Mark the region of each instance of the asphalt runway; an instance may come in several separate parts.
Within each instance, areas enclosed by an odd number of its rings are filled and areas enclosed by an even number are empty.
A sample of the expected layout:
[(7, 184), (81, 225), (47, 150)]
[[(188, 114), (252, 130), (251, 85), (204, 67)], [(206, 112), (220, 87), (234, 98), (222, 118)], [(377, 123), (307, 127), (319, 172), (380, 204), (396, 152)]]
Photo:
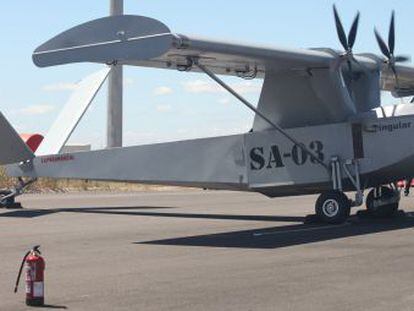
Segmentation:
[(13, 293), (14, 282), (22, 256), (31, 245), (41, 244), (46, 263), (46, 301), (48, 309), (89, 310), (365, 310), (414, 310), (414, 212), (414, 199), (404, 198), (401, 205), (407, 214), (388, 220), (361, 219), (353, 215), (345, 225), (329, 226), (304, 223), (304, 216), (312, 212), (316, 196), (269, 199), (258, 194), (205, 191), (176, 191), (126, 194), (59, 194), (25, 195), (19, 198), (25, 208), (20, 210), (0, 210), (0, 265), (0, 310), (26, 310), (23, 283), (17, 294)]

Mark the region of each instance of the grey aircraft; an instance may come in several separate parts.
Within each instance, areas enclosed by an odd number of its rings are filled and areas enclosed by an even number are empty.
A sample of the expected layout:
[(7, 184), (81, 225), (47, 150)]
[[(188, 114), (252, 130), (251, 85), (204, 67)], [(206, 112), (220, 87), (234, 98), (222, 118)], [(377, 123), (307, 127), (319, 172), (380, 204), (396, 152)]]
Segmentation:
[[(31, 151), (4, 117), (0, 114), (0, 133), (4, 142), (0, 157), (0, 164), (7, 165), (7, 173), (20, 181), (16, 188), (3, 193), (2, 203), (7, 206), (30, 183), (41, 177), (105, 180), (258, 192), (270, 197), (276, 197), (319, 193), (315, 208), (317, 214), (322, 221), (329, 223), (342, 223), (349, 216), (351, 207), (364, 204), (364, 191), (371, 188), (365, 200), (369, 213), (390, 217), (399, 207), (400, 193), (395, 182), (414, 176), (414, 105), (409, 103), (392, 106), (381, 106), (380, 91), (387, 91), (398, 97), (414, 96), (414, 68), (401, 64), (409, 58), (395, 55), (394, 13), (387, 43), (375, 32), (382, 55), (353, 53), (359, 19), (357, 14), (348, 35), (344, 29), (334, 6), (334, 14), (338, 35), (343, 51), (326, 48), (302, 49), (289, 49), (210, 40), (174, 33), (161, 22), (147, 17), (127, 15), (102, 18), (77, 26), (58, 35), (37, 48), (33, 55), (33, 61), (39, 68), (79, 62), (90, 62), (108, 65), (105, 69), (82, 80), (71, 98), (37, 150)], [(126, 65), (204, 73), (256, 114), (250, 132), (237, 135), (83, 152), (61, 154), (61, 150), (113, 66)], [(221, 79), (220, 75), (234, 76), (244, 79), (264, 79), (258, 105), (253, 105)], [(355, 193), (351, 200), (344, 192)]]

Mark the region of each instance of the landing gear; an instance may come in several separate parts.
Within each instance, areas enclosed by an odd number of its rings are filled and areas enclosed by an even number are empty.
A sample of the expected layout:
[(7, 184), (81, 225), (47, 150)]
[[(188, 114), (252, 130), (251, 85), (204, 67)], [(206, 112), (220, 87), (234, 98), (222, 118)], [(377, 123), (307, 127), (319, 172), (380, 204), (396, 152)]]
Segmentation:
[(34, 178), (30, 179), (26, 180), (26, 181), (19, 177), (18, 180), (18, 185), (12, 189), (10, 190), (0, 190), (0, 208), (21, 208), (21, 207), (20, 203), (15, 203), (15, 197), (23, 193), (26, 187), (35, 182), (38, 179)]
[(373, 216), (383, 218), (390, 217), (396, 214), (399, 206), (400, 195), (398, 190), (390, 188), (391, 187), (382, 186), (372, 189), (369, 193), (366, 200), (366, 205), (368, 213)]
[[(331, 165), (332, 190), (322, 193), (317, 200), (315, 207), (316, 216), (318, 217), (319, 221), (330, 224), (340, 224), (345, 222), (350, 215), (350, 211), (351, 207), (358, 206), (363, 204), (363, 190), (360, 183), (359, 165), (358, 160), (351, 160), (343, 161), (337, 156), (331, 158), (330, 167)], [(352, 185), (354, 186), (356, 191), (355, 196), (355, 200), (351, 200), (344, 194), (342, 185), (343, 183), (343, 172), (347, 176)]]
[(326, 192), (322, 193), (318, 198), (316, 202), (315, 209), (316, 214), (320, 220), (326, 223), (333, 224), (340, 224), (346, 221), (350, 214), (351, 202), (343, 192), (336, 190)]
[(0, 190), (0, 208), (5, 207), (7, 208), (14, 205), (15, 203), (15, 196), (12, 195), (12, 191), (8, 190)]

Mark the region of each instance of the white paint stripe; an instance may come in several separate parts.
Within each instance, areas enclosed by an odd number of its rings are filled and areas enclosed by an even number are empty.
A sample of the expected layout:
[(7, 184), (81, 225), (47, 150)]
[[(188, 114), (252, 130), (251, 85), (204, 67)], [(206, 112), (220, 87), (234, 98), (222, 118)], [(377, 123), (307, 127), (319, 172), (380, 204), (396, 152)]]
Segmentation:
[(150, 35), (138, 37), (129, 38), (124, 40), (115, 40), (103, 42), (93, 43), (82, 45), (63, 48), (55, 49), (53, 50), (39, 51), (32, 54), (38, 56), (36, 55), (50, 54), (60, 52), (75, 50), (79, 49), (96, 47), (100, 46), (111, 45), (124, 42), (131, 42), (148, 39), (160, 37), (167, 36), (171, 35), (171, 33), (162, 33), (160, 34)]

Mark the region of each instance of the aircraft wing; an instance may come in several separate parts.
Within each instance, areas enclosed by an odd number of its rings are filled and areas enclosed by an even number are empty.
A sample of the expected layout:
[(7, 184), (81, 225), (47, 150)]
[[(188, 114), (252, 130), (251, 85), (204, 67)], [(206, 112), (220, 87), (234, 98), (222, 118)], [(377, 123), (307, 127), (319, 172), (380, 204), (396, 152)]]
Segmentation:
[[(211, 39), (177, 34), (173, 46), (164, 54), (150, 61), (142, 61), (128, 60), (123, 63), (130, 65), (185, 70), (188, 58), (195, 58), (206, 67), (216, 74), (232, 75), (242, 77), (249, 74), (257, 73), (257, 77), (263, 78), (266, 71), (271, 68), (278, 71), (296, 69), (305, 69), (309, 67), (327, 67), (334, 59), (334, 57), (323, 52), (311, 50), (289, 49), (277, 48), (268, 46), (250, 45), (237, 42), (212, 40)], [(190, 71), (199, 71), (197, 67), (192, 67)]]
[[(33, 60), (37, 66), (44, 67), (79, 62), (93, 62), (111, 64), (120, 64), (185, 71), (199, 71), (198, 67), (193, 65), (194, 59), (214, 73), (249, 78), (266, 78), (258, 108), (270, 115), (273, 120), (286, 127), (313, 125), (330, 122), (342, 122), (360, 112), (366, 112), (380, 105), (379, 89), (394, 90), (396, 84), (387, 66), (383, 64), (383, 59), (374, 55), (355, 55), (357, 60), (371, 75), (359, 84), (360, 88), (352, 90), (353, 100), (347, 90), (348, 86), (339, 70), (332, 70), (340, 59), (340, 53), (330, 49), (295, 49), (245, 44), (236, 42), (213, 40), (173, 33), (167, 26), (157, 20), (140, 16), (125, 15), (98, 19), (75, 27), (64, 32), (53, 38), (36, 49), (33, 55)], [(414, 84), (414, 70), (410, 67), (398, 65), (396, 70), (401, 73), (401, 80), (407, 81), (402, 86)], [(266, 125), (255, 125), (256, 129), (265, 129)], [(363, 71), (358, 66), (354, 66), (354, 70)]]
[[(296, 49), (271, 46), (246, 44), (238, 42), (214, 40), (200, 37), (175, 34), (171, 48), (164, 54), (156, 58), (144, 60), (127, 60), (121, 61), (122, 64), (163, 69), (177, 69), (185, 71), (189, 57), (198, 59), (203, 65), (216, 74), (229, 75), (248, 78), (253, 75), (258, 78), (264, 78), (266, 72), (286, 72), (293, 71), (299, 73), (309, 72), (322, 69), (329, 70), (335, 65), (338, 55), (342, 52), (329, 49)], [(380, 70), (380, 89), (384, 91), (390, 91), (396, 96), (407, 96), (414, 95), (414, 66), (404, 64), (396, 64), (397, 81), (391, 68), (385, 63), (383, 58), (373, 54), (356, 54), (354, 58), (368, 70)], [(190, 71), (200, 72), (197, 67), (193, 66)], [(361, 70), (358, 66), (355, 70)]]
[(336, 58), (326, 52), (302, 49), (287, 49), (263, 46), (257, 46), (225, 41), (211, 40), (172, 33), (168, 27), (156, 20), (141, 16), (124, 15), (102, 18), (77, 26), (60, 34), (38, 47), (33, 54), (33, 62), (40, 67), (45, 67), (77, 62), (94, 62), (110, 64), (115, 63), (169, 69), (184, 69), (188, 64), (187, 57), (196, 57), (213, 72), (219, 74), (241, 75), (246, 69), (253, 70), (257, 67), (259, 76), (263, 77), (267, 64), (280, 69), (287, 69), (328, 66)]

